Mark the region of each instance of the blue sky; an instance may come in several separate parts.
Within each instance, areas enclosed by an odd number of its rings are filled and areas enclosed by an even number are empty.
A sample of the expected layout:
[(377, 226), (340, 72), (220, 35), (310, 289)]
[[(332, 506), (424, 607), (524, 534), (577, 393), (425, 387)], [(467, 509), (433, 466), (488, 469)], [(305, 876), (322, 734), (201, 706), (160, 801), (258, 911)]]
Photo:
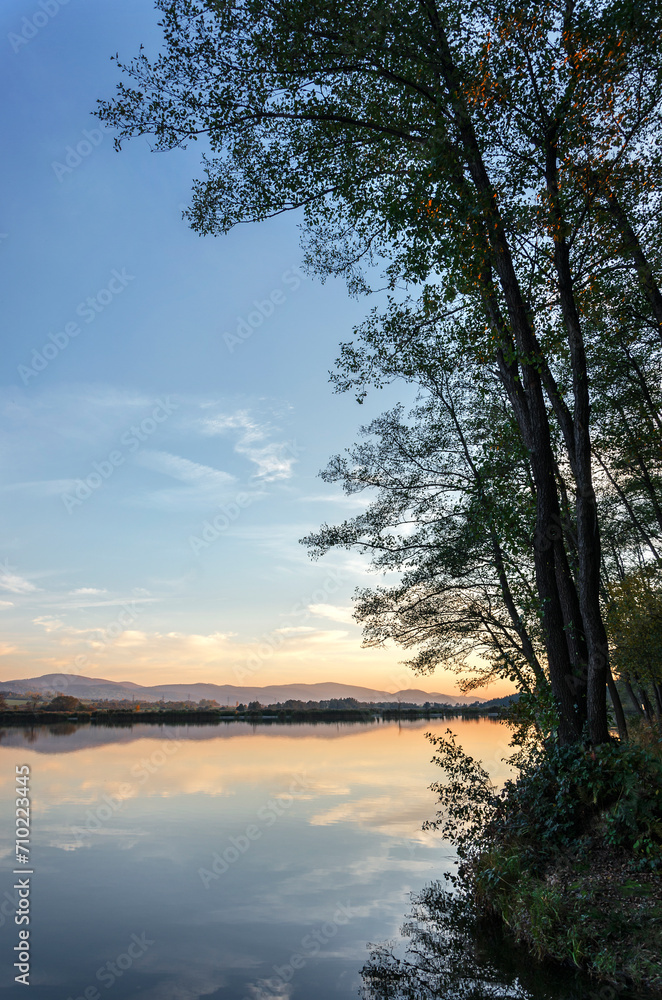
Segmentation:
[(323, 522), (344, 519), (358, 508), (316, 475), (330, 455), (353, 443), (359, 425), (404, 396), (402, 386), (370, 397), (363, 407), (333, 392), (327, 380), (339, 346), (369, 306), (349, 299), (342, 282), (320, 283), (302, 275), (297, 216), (234, 230), (227, 238), (199, 238), (180, 219), (198, 168), (198, 149), (153, 155), (146, 140), (136, 140), (119, 153), (91, 114), (97, 98), (111, 97), (118, 74), (110, 54), (132, 57), (141, 42), (154, 53), (160, 34), (151, 0), (4, 0), (1, 17), (4, 204), (0, 221), (4, 317), (3, 377), (0, 392), (3, 476), (0, 550), (1, 678), (8, 679), (62, 671), (147, 683), (194, 680), (258, 684), (335, 679), (395, 690), (409, 685), (451, 691), (454, 677), (415, 678), (398, 665), (402, 652), (360, 650), (360, 631), (348, 616), (353, 589), (371, 579), (358, 556), (340, 552), (313, 564), (297, 539)]

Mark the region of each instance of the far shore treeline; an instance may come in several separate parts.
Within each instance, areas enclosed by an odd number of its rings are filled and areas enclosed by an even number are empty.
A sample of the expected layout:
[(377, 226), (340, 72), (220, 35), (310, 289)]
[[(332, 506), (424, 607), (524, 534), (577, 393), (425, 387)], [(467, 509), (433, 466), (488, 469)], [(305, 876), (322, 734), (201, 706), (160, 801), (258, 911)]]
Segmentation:
[(266, 721), (362, 721), (381, 718), (432, 718), (461, 716), (498, 718), (519, 696), (513, 695), (461, 706), (438, 702), (427, 702), (423, 705), (403, 701), (361, 702), (353, 698), (340, 698), (306, 702), (294, 699), (264, 705), (257, 701), (222, 707), (215, 700), (147, 702), (143, 704), (124, 699), (102, 699), (82, 701), (72, 696), (58, 695), (50, 700), (36, 696), (31, 692), (1, 692), (0, 697), (0, 726), (30, 725), (36, 723), (52, 724), (73, 721), (101, 724), (112, 721), (123, 721), (130, 724), (156, 722), (210, 723), (237, 720)]

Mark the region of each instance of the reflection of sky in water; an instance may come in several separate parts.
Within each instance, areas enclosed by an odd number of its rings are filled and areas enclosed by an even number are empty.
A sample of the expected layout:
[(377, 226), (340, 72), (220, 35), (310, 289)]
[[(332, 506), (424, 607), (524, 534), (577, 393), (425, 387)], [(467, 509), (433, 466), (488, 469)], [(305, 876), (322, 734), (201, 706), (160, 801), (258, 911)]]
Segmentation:
[[(31, 764), (34, 819), (31, 940), (34, 948), (31, 998), (82, 997), (86, 987), (97, 986), (100, 996), (185, 1000), (216, 995), (232, 1000), (356, 997), (368, 942), (396, 937), (408, 905), (407, 893), (442, 875), (451, 863), (451, 851), (436, 835), (421, 832), (421, 823), (435, 814), (435, 799), (427, 786), (440, 777), (424, 732), (444, 730), (447, 722), (252, 728), (247, 725), (117, 729), (84, 728), (58, 737), (42, 729), (31, 743), (20, 730), (5, 731), (0, 740), (4, 892), (11, 888), (14, 764)], [(508, 732), (497, 723), (454, 720), (451, 726), (468, 752), (483, 759), (496, 776), (503, 778)], [(14, 991), (11, 953), (18, 929), (7, 919), (0, 929), (0, 987)], [(105, 965), (122, 957), (115, 976)], [(95, 975), (101, 966), (107, 970), (100, 982)]]

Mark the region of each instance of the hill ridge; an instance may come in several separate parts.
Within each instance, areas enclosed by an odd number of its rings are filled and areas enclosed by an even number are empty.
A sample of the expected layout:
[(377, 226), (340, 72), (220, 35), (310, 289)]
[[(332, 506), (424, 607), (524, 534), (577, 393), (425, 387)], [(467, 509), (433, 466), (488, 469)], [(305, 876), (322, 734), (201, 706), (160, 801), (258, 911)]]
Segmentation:
[(131, 698), (145, 702), (163, 700), (177, 701), (209, 699), (218, 701), (221, 705), (257, 701), (267, 704), (291, 700), (316, 701), (351, 697), (364, 702), (400, 701), (421, 704), (427, 701), (459, 705), (485, 701), (485, 699), (437, 692), (427, 692), (414, 688), (392, 692), (339, 682), (329, 681), (307, 683), (297, 682), (272, 685), (240, 685), (193, 681), (173, 684), (140, 685), (130, 681), (112, 681), (102, 678), (74, 674), (52, 673), (34, 677), (0, 682), (0, 690), (20, 692), (31, 690), (41, 692), (66, 693), (80, 698), (111, 699)]

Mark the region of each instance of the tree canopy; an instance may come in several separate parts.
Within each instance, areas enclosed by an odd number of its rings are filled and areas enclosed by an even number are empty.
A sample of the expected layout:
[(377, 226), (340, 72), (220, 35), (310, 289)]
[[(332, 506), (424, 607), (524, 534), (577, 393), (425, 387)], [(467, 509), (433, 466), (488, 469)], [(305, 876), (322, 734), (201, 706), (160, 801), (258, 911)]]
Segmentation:
[[(384, 333), (371, 360), (407, 365), (405, 345), (414, 346), (418, 375), (431, 380), (446, 356), (459, 351), (476, 372), (494, 374), (528, 466), (534, 516), (530, 548), (545, 664), (558, 710), (561, 741), (581, 739), (585, 724), (594, 744), (608, 739), (606, 684), (613, 685), (601, 600), (605, 564), (596, 476), (612, 476), (617, 502), (637, 528), (639, 545), (658, 551), (647, 516), (659, 509), (658, 457), (649, 440), (634, 447), (630, 417), (648, 391), (650, 425), (658, 428), (648, 358), (662, 343), (662, 294), (659, 289), (662, 71), (662, 14), (655, 3), (624, 0), (523, 2), (376, 2), (365, 4), (318, 0), (303, 4), (289, 0), (159, 0), (165, 39), (162, 54), (119, 64), (130, 80), (97, 112), (123, 139), (150, 133), (161, 151), (203, 139), (203, 174), (195, 181), (188, 219), (201, 234), (216, 234), (296, 208), (304, 212), (308, 266), (322, 274), (345, 274), (353, 290), (367, 290), (367, 266), (382, 259), (389, 284), (409, 283), (419, 302), (404, 307), (395, 298), (377, 325)], [(619, 411), (608, 405), (611, 379), (600, 350), (603, 339), (619, 354), (619, 372), (635, 394)], [(619, 462), (637, 466), (627, 484), (611, 474)]]

